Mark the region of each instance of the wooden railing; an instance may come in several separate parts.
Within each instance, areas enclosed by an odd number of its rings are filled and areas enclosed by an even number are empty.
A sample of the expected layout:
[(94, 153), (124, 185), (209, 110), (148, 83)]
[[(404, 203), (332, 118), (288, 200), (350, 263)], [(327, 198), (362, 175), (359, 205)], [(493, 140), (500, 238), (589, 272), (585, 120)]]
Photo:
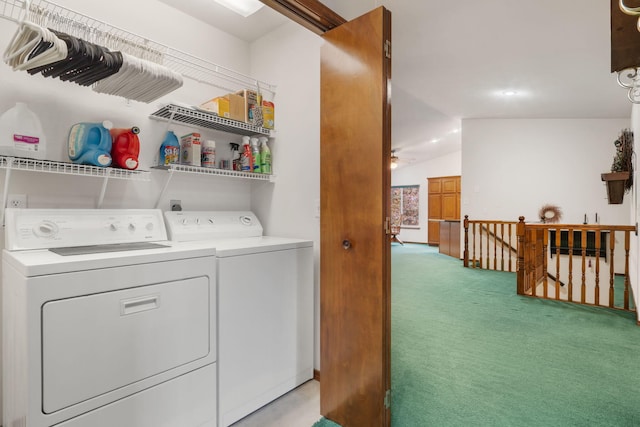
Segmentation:
[(516, 227), (518, 223), (513, 221), (479, 220), (470, 220), (466, 214), (464, 220), (464, 244), (463, 261), (465, 267), (515, 272), (517, 263), (517, 253), (516, 246), (517, 240)]
[[(629, 277), (629, 255), (631, 232), (635, 232), (635, 227), (592, 224), (528, 224), (524, 222), (524, 217), (520, 217), (517, 226), (517, 293), (521, 295), (634, 311), (636, 310), (631, 293)], [(555, 278), (549, 281), (550, 274)]]

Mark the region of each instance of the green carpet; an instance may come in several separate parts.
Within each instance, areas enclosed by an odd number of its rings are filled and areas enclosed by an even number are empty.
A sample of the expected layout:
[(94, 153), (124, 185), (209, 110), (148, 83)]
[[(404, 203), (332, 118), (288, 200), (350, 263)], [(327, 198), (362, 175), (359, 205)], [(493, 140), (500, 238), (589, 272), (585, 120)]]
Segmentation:
[(315, 423), (314, 423), (312, 427), (340, 427), (339, 424), (337, 424), (334, 422), (325, 418), (321, 418), (320, 420)]
[(392, 425), (397, 427), (432, 426), (640, 426), (640, 409), (638, 395), (640, 388), (640, 332), (631, 313), (517, 296), (515, 292), (515, 273), (464, 269), (458, 260), (436, 253), (435, 249), (418, 245), (394, 246), (392, 260)]
[[(460, 261), (438, 253), (436, 249), (423, 245), (394, 245), (392, 249), (392, 427), (504, 426), (640, 426), (640, 330), (632, 313), (517, 296), (515, 292), (515, 273), (465, 269)], [(335, 423), (321, 418), (313, 427), (337, 427)]]

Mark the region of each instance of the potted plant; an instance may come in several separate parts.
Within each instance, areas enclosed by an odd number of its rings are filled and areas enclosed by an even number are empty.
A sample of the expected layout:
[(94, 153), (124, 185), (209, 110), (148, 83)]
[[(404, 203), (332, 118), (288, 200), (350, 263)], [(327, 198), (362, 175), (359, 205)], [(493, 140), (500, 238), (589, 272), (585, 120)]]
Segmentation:
[(628, 129), (624, 129), (618, 138), (614, 143), (616, 150), (611, 168), (611, 172), (601, 174), (601, 179), (607, 183), (607, 193), (609, 204), (621, 204), (623, 200), (624, 194), (630, 190), (633, 184), (633, 168), (632, 164), (633, 144), (633, 135), (632, 131)]

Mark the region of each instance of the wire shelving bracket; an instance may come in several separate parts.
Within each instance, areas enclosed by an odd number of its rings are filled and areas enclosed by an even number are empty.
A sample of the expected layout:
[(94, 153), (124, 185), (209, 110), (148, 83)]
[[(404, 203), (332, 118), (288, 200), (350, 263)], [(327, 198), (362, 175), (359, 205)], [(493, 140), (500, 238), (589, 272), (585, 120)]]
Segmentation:
[(129, 170), (109, 167), (105, 168), (87, 165), (82, 165), (73, 163), (4, 156), (0, 156), (0, 169), (5, 169), (5, 176), (3, 197), (1, 209), (2, 225), (4, 222), (4, 209), (7, 203), (9, 185), (12, 171), (17, 170), (35, 172), (41, 172), (67, 175), (97, 177), (103, 179), (100, 195), (97, 202), (97, 208), (101, 207), (105, 196), (107, 184), (110, 179), (117, 179), (150, 182), (150, 175), (149, 171), (137, 170)]

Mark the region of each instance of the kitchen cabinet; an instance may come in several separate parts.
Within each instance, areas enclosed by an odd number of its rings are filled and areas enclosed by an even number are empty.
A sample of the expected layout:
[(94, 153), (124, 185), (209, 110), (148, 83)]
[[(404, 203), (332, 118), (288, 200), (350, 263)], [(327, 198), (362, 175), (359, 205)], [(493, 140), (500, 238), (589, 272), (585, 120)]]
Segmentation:
[(440, 221), (460, 221), (460, 200), (461, 180), (461, 176), (446, 176), (440, 177), (428, 178), (428, 234), (427, 238), (430, 245), (439, 245), (441, 241), (440, 233), (441, 227)]

